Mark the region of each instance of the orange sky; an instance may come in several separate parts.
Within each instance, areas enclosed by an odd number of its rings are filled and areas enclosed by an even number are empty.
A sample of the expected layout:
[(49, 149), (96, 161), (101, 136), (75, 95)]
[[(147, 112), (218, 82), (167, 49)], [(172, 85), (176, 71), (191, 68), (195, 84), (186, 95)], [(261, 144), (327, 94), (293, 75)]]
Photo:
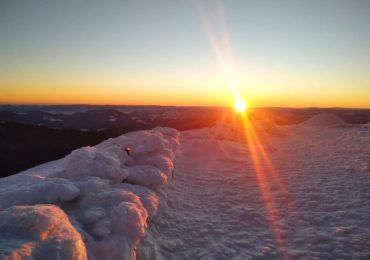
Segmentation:
[(231, 106), (239, 94), (252, 106), (308, 107), (370, 107), (370, 15), (370, 1), (287, 1), (285, 5), (281, 4), (242, 0), (213, 2), (194, 1), (143, 1), (122, 1), (94, 2), (87, 5), (78, 2), (48, 1), (35, 0), (31, 3), (11, 1), (0, 2), (0, 16), (2, 20), (0, 28), (0, 103), (113, 104)]

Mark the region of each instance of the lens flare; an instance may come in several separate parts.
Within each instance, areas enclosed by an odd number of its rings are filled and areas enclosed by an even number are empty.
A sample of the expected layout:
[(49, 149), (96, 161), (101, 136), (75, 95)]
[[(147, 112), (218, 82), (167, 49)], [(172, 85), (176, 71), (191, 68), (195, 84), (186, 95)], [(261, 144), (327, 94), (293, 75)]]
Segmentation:
[(235, 111), (240, 112), (240, 113), (245, 112), (248, 107), (248, 105), (246, 101), (241, 99), (239, 99), (234, 103), (234, 107)]

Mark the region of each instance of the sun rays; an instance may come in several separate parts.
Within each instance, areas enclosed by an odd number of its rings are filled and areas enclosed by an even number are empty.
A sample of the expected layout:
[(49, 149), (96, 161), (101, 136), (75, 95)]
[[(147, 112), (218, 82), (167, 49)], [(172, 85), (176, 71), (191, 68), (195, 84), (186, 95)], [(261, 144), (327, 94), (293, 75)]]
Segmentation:
[(248, 105), (246, 101), (242, 99), (238, 99), (234, 104), (234, 107), (235, 111), (242, 113), (246, 111), (248, 107)]
[[(284, 239), (281, 234), (281, 230), (279, 229), (278, 224), (281, 218), (279, 210), (275, 202), (271, 189), (271, 184), (274, 183), (279, 182), (280, 179), (274, 169), (264, 148), (249, 119), (246, 113), (241, 114), (244, 130), (245, 137), (249, 148), (249, 153), (251, 157), (257, 180), (263, 200), (264, 204), (271, 227), (276, 241), (280, 251), (281, 255), (285, 258), (286, 254), (286, 248)], [(273, 179), (271, 178), (271, 174), (275, 178)]]
[(248, 107), (248, 103), (241, 96), (239, 90), (237, 74), (235, 68), (230, 41), (229, 34), (227, 30), (226, 16), (221, 1), (218, 2), (219, 28), (221, 31), (221, 41), (217, 41), (217, 37), (213, 30), (209, 20), (201, 2), (197, 2), (198, 11), (202, 25), (208, 38), (216, 59), (221, 68), (229, 80), (229, 87), (234, 97), (234, 109), (241, 118), (243, 125), (244, 138), (248, 145), (249, 151), (252, 161), (256, 177), (270, 224), (274, 236), (282, 257), (286, 258), (285, 242), (280, 230), (279, 225), (281, 218), (281, 213), (273, 195), (272, 186), (277, 186), (282, 192), (284, 199), (289, 203), (289, 195), (282, 179), (273, 164), (268, 153), (265, 149), (258, 134), (250, 120), (246, 111)]
[[(218, 17), (217, 21), (219, 22), (216, 26), (212, 27), (210, 21), (206, 12), (203, 7), (201, 1), (197, 1), (197, 7), (199, 15), (200, 20), (203, 28), (207, 36), (216, 60), (226, 77), (228, 81), (228, 86), (232, 92), (234, 100), (238, 100), (241, 97), (238, 85), (239, 81), (237, 75), (231, 47), (229, 33), (227, 29), (226, 15), (221, 1), (219, 1), (217, 5), (218, 9), (217, 11)], [(219, 40), (216, 34), (214, 28), (216, 28), (220, 31)]]

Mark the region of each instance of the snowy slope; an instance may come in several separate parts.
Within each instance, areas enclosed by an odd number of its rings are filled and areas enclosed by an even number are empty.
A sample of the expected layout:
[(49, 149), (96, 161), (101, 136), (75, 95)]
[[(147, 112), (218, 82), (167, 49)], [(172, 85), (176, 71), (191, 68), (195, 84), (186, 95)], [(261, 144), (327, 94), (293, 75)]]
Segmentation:
[(370, 133), (369, 129), (353, 128), (317, 128), (283, 127), (277, 132), (256, 131), (256, 135), (261, 137), (259, 143), (249, 141), (247, 146), (243, 140), (229, 140), (219, 128), (182, 132), (180, 137), (181, 143), (175, 163), (174, 179), (169, 185), (166, 204), (149, 226), (146, 238), (141, 243), (138, 255), (143, 259), (370, 259)]
[[(178, 131), (167, 128), (157, 128), (150, 131), (140, 131), (127, 134), (114, 139), (110, 139), (94, 147), (87, 147), (76, 150), (61, 160), (36, 167), (25, 172), (0, 180), (0, 257), (14, 259), (32, 257), (39, 259), (87, 259), (130, 259), (135, 257), (136, 248), (147, 227), (147, 221), (158, 212), (158, 191), (167, 184), (174, 166), (173, 162), (178, 144)], [(129, 157), (125, 148), (133, 149)]]
[[(86, 259), (128, 259), (136, 256), (140, 259), (370, 259), (370, 188), (370, 129), (357, 127), (346, 128), (286, 126), (280, 127), (266, 121), (253, 123), (253, 138), (239, 125), (219, 124), (212, 128), (180, 132), (166, 128), (135, 132), (113, 139), (108, 140), (97, 146), (76, 150), (64, 159), (34, 168), (20, 174), (0, 180), (0, 255), (17, 256), (27, 255), (40, 256), (50, 253), (65, 259)], [(128, 157), (124, 150), (127, 146), (132, 148), (132, 154)], [(59, 233), (53, 230), (64, 230)]]
[(300, 124), (300, 125), (304, 126), (317, 127), (341, 127), (348, 126), (349, 124), (337, 116), (337, 115), (329, 113), (322, 113), (324, 114), (319, 114), (311, 118)]

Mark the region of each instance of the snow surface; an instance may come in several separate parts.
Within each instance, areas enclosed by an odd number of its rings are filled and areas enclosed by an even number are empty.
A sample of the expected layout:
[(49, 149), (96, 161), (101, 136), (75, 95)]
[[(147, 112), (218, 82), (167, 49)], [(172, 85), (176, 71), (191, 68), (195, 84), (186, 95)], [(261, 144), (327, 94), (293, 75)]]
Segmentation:
[(65, 120), (61, 119), (47, 116), (43, 116), (43, 120), (53, 122), (62, 122)]
[[(261, 128), (255, 132), (260, 137), (260, 143), (248, 141), (248, 147), (244, 141), (227, 138), (225, 130), (220, 125), (212, 129), (181, 132), (180, 147), (175, 163), (174, 179), (169, 185), (167, 197), (162, 199), (161, 209), (151, 222), (146, 236), (142, 241), (138, 251), (139, 259), (370, 259), (370, 130), (357, 128), (345, 128), (277, 127), (279, 131), (265, 131)], [(268, 158), (263, 160), (263, 150)], [(254, 148), (255, 157), (251, 154)]]
[(327, 113), (323, 113), (315, 116), (300, 124), (303, 126), (308, 126), (315, 127), (313, 126), (322, 127), (344, 127), (349, 125), (349, 124), (337, 116), (338, 115)]
[(117, 121), (117, 118), (113, 116), (110, 116), (108, 120), (109, 122), (113, 122)]
[[(62, 259), (78, 258), (103, 259), (242, 259), (370, 259), (370, 129), (358, 127), (344, 128), (334, 128), (332, 123), (319, 123), (321, 127), (289, 126), (276, 126), (271, 120), (253, 122), (254, 133), (249, 136), (241, 125), (220, 123), (213, 127), (182, 132), (167, 128), (157, 128), (150, 131), (139, 131), (108, 140), (94, 147), (80, 148), (64, 158), (0, 180), (0, 257), (14, 259), (18, 256), (42, 256), (49, 252), (51, 256), (58, 256)], [(133, 149), (129, 157), (125, 151), (126, 147)], [(338, 122), (331, 115), (327, 120)], [(51, 228), (62, 232), (50, 232)]]

